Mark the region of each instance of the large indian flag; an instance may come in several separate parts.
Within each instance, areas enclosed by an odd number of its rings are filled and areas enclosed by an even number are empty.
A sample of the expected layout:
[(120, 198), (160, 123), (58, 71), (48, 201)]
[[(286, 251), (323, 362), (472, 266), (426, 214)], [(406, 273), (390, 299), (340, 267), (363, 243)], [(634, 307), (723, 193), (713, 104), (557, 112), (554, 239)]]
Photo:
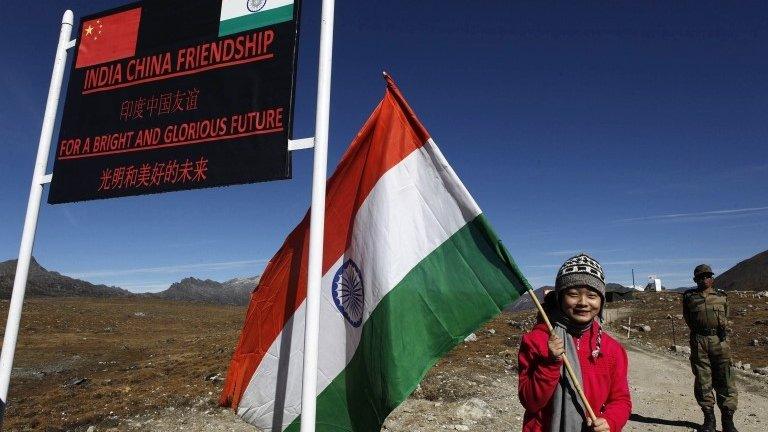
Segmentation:
[[(430, 367), (471, 332), (495, 315), (529, 286), (479, 208), (390, 79), (384, 97), (352, 143), (328, 183), (320, 319), (317, 400), (317, 431), (378, 431), (388, 414), (413, 391)], [(309, 212), (269, 263), (252, 297), (238, 345), (231, 361), (220, 403), (233, 407), (244, 420), (265, 430), (300, 430), (303, 351), (309, 231)]]
[(292, 20), (294, 15), (294, 0), (222, 0), (222, 4), (220, 17), (219, 36), (223, 36), (263, 27), (287, 21)]

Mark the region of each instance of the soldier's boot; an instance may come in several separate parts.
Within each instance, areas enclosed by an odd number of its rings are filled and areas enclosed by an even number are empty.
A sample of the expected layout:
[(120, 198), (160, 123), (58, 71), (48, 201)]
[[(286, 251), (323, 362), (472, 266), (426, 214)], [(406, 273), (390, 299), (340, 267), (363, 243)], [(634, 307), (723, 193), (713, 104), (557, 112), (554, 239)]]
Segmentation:
[(733, 420), (733, 416), (736, 411), (725, 408), (724, 407), (721, 411), (722, 416), (723, 430), (722, 432), (738, 432), (734, 424)]
[(714, 409), (713, 407), (701, 407), (704, 415), (704, 421), (702, 425), (698, 430), (698, 432), (716, 432), (716, 419)]

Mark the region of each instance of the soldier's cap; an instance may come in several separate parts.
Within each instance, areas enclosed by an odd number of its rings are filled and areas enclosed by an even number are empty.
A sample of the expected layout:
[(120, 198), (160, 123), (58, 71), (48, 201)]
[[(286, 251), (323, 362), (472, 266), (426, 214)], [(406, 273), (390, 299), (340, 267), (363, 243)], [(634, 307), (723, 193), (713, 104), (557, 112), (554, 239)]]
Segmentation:
[(706, 264), (701, 264), (697, 266), (696, 266), (694, 270), (694, 279), (698, 279), (699, 277), (707, 274), (712, 275), (714, 274), (710, 266)]

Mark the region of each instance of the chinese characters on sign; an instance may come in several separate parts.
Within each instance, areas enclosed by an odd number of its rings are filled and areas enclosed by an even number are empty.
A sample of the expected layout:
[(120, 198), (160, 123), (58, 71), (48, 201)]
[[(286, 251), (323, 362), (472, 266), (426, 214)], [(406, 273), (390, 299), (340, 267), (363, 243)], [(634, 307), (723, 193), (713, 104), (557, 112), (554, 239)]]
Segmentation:
[(84, 18), (81, 23), (56, 152), (49, 202), (58, 203), (246, 183), (290, 178), (291, 166), (287, 143), (291, 134), (299, 0), (268, 0), (259, 8), (250, 8), (247, 0), (165, 0), (161, 2), (139, 2)]
[(185, 183), (196, 183), (206, 180), (207, 160), (202, 158), (194, 163), (187, 159), (181, 164), (175, 160), (163, 163), (158, 161), (154, 165), (143, 164), (139, 167), (132, 165), (103, 169), (101, 176), (100, 191), (114, 189), (148, 188), (168, 183), (174, 184), (178, 182)]
[(120, 118), (125, 121), (138, 119), (142, 119), (146, 116), (151, 117), (174, 113), (178, 111), (189, 111), (197, 109), (197, 99), (200, 91), (196, 89), (191, 90), (171, 92), (145, 97), (140, 97), (135, 100), (123, 100), (120, 106)]

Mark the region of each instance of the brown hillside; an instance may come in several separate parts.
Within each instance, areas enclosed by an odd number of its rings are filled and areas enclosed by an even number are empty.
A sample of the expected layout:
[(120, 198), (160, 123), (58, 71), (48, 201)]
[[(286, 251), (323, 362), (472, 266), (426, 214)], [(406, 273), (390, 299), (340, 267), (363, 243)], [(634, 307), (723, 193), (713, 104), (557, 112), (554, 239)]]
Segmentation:
[(715, 280), (715, 288), (725, 290), (756, 291), (768, 290), (768, 250), (767, 250), (739, 263), (730, 269), (718, 276)]

